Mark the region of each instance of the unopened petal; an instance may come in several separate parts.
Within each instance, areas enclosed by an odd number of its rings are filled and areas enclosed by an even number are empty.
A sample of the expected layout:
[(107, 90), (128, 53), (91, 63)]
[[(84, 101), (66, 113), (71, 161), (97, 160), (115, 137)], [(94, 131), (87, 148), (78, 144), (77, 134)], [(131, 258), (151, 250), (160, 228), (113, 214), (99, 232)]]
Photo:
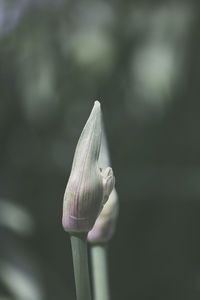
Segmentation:
[(115, 179), (112, 168), (110, 167), (108, 167), (102, 171), (103, 183), (103, 190), (104, 188), (103, 195), (103, 205), (105, 204), (109, 197), (112, 191), (115, 184)]
[(74, 157), (72, 169), (66, 189), (64, 197), (63, 210), (63, 226), (66, 231), (75, 232), (88, 232), (93, 226), (102, 206), (103, 192), (103, 185), (102, 178), (98, 164), (99, 153), (101, 144), (101, 131), (102, 133), (101, 114), (100, 103), (96, 101), (88, 120), (82, 132), (77, 145)]
[(117, 194), (115, 189), (114, 189), (111, 194), (102, 211), (98, 217), (92, 230), (89, 232), (88, 237), (89, 242), (94, 243), (104, 243), (109, 241), (112, 237), (115, 231), (117, 219), (118, 217), (119, 207)]
[(99, 165), (103, 168), (102, 172), (104, 191), (103, 203), (104, 204), (102, 211), (98, 217), (96, 221), (94, 226), (88, 235), (88, 240), (92, 243), (105, 243), (111, 239), (115, 231), (116, 223), (118, 215), (119, 207), (118, 198), (117, 193), (114, 187), (115, 179), (113, 173), (112, 168), (108, 167), (110, 164), (110, 160), (105, 133), (104, 131), (102, 137), (102, 141), (99, 159)]

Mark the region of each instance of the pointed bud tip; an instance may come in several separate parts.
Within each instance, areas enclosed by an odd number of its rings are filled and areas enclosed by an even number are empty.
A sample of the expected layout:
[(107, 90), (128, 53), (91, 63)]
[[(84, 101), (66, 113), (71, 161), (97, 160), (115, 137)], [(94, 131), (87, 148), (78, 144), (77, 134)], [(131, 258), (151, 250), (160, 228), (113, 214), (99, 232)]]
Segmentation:
[(97, 100), (95, 101), (94, 102), (94, 106), (96, 106), (100, 107), (101, 105), (101, 103)]
[(94, 123), (94, 119), (96, 123), (96, 120), (100, 120), (101, 112), (101, 106), (99, 101), (95, 101), (91, 112), (89, 117), (86, 123), (86, 126), (89, 122), (89, 125), (91, 121), (92, 122)]
[(96, 112), (96, 113), (101, 111), (101, 106), (100, 102), (96, 100), (94, 103), (93, 108), (91, 113)]

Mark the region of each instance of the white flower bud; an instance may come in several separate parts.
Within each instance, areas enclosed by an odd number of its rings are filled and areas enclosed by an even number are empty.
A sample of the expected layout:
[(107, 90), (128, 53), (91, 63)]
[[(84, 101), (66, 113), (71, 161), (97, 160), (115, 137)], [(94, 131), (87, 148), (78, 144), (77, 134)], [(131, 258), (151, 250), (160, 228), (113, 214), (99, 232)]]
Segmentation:
[(103, 179), (103, 185), (104, 189), (103, 198), (103, 205), (105, 204), (109, 197), (113, 189), (115, 184), (115, 180), (112, 168), (110, 167), (108, 167), (101, 172)]
[[(115, 231), (116, 223), (118, 215), (119, 208), (118, 199), (117, 193), (114, 187), (114, 178), (112, 168), (108, 167), (102, 171), (104, 190), (103, 200), (105, 204), (101, 212), (96, 221), (94, 226), (88, 235), (88, 240), (92, 243), (103, 243), (109, 241), (112, 237)], [(99, 159), (99, 163), (102, 168), (110, 164), (108, 149), (106, 141), (105, 133), (103, 131), (103, 136), (100, 153)]]
[(101, 172), (98, 166), (98, 161), (101, 143), (101, 131), (102, 133), (101, 114), (100, 103), (96, 100), (92, 111), (79, 139), (75, 153), (71, 172), (67, 186), (65, 191), (63, 207), (63, 217), (62, 221), (64, 229), (71, 232), (87, 232), (91, 230), (102, 208), (110, 189), (113, 184), (114, 178), (113, 174), (111, 170), (101, 173)]
[(116, 223), (118, 215), (119, 207), (117, 194), (115, 189), (114, 189), (109, 197), (108, 201), (105, 204), (102, 211), (98, 217), (93, 228), (89, 233), (88, 236), (88, 240), (92, 243), (104, 243), (109, 241), (112, 237), (115, 231)]

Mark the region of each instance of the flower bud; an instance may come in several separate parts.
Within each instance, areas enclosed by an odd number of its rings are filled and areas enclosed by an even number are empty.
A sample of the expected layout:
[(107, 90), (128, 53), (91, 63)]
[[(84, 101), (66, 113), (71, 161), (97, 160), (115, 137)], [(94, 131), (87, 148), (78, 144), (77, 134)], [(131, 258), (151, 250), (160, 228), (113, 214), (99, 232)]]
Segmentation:
[(111, 167), (107, 167), (106, 169), (103, 169), (101, 173), (103, 178), (103, 185), (104, 189), (103, 196), (103, 205), (105, 204), (109, 197), (114, 187), (115, 183), (115, 181), (113, 171)]
[(102, 133), (101, 114), (100, 103), (96, 100), (92, 111), (79, 139), (75, 153), (71, 172), (64, 196), (63, 209), (63, 216), (62, 221), (65, 231), (74, 232), (87, 232), (92, 229), (98, 215), (103, 207), (104, 202), (109, 195), (109, 191), (113, 185), (114, 178), (111, 167), (108, 171), (101, 171), (98, 166), (98, 161), (101, 143), (101, 131)]
[(119, 209), (118, 200), (117, 194), (115, 188), (110, 195), (108, 200), (104, 206), (102, 211), (98, 217), (93, 228), (88, 234), (88, 240), (92, 243), (104, 243), (109, 241), (112, 237), (115, 231), (116, 223)]
[[(109, 241), (112, 237), (114, 233), (119, 209), (118, 198), (117, 193), (114, 187), (112, 180), (113, 176), (112, 169), (109, 167), (102, 172), (104, 178), (108, 178), (106, 182), (104, 180), (104, 201), (106, 202), (101, 212), (96, 221), (94, 226), (88, 235), (88, 240), (92, 243), (103, 243)], [(101, 167), (105, 167), (105, 166), (110, 164), (110, 160), (108, 150), (105, 133), (103, 130), (103, 135), (102, 142), (99, 159), (99, 163)]]

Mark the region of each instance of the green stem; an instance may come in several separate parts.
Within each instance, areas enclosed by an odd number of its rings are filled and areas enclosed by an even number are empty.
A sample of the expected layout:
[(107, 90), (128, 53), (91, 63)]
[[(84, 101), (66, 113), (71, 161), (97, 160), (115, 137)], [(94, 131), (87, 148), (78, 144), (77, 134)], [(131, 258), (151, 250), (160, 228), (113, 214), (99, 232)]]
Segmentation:
[(87, 234), (79, 233), (77, 234), (72, 234), (70, 235), (71, 239), (72, 251), (73, 258), (74, 274), (75, 278), (76, 292), (77, 300), (91, 300), (91, 294), (89, 278), (88, 262), (87, 245)]
[(94, 299), (97, 300), (108, 300), (110, 299), (109, 286), (108, 274), (107, 257), (107, 248), (105, 244), (99, 244), (97, 245), (92, 245), (91, 247), (92, 267), (93, 280), (94, 294)]

